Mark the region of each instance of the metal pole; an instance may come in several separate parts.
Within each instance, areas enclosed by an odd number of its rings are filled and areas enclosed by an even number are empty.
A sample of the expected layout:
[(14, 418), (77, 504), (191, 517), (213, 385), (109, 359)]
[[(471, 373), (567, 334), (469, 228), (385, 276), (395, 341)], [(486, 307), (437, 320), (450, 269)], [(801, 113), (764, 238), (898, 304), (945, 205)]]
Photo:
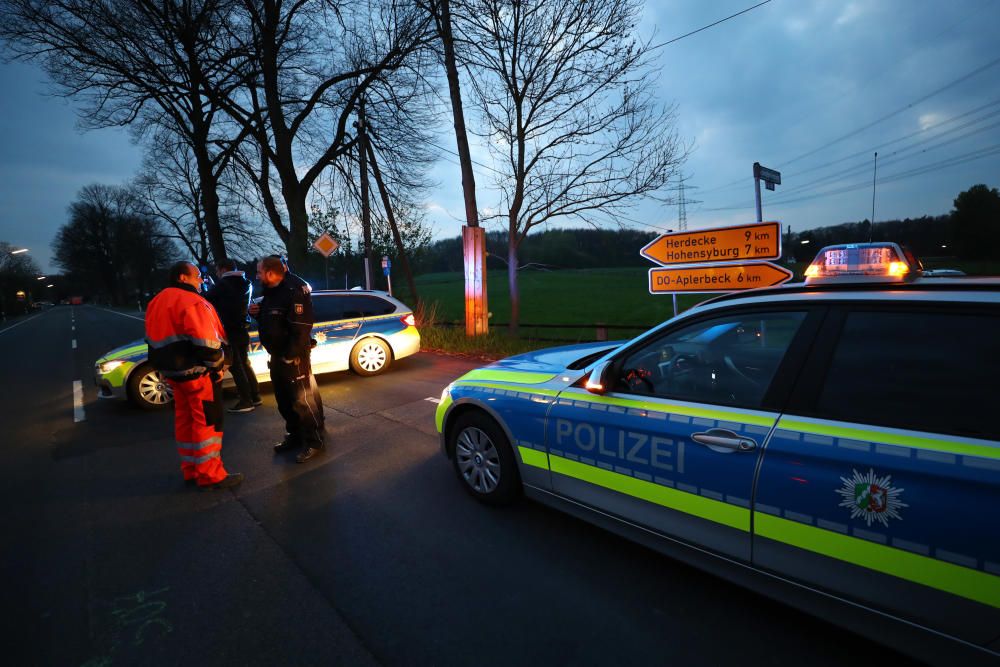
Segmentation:
[(673, 309), (673, 315), (675, 318), (678, 314), (678, 307), (677, 296), (676, 292), (672, 293)]
[(762, 222), (762, 213), (761, 198), (760, 179), (757, 177), (755, 177), (755, 192), (756, 214), (756, 220), (758, 223)]
[(392, 290), (391, 277), (387, 272), (386, 277), (388, 289), (388, 293), (391, 297), (392, 295)]
[(875, 196), (877, 168), (877, 150), (874, 154), (873, 183), (872, 210), (872, 214), (870, 224), (869, 243), (872, 242), (873, 231), (875, 222)]
[(326, 289), (329, 290), (329, 255), (327, 255), (325, 259), (325, 279)]

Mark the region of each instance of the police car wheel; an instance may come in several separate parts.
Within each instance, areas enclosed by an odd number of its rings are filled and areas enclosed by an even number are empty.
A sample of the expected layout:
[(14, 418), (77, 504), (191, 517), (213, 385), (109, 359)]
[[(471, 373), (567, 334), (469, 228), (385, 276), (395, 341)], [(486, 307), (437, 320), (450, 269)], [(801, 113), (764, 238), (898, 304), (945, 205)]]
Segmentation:
[(143, 409), (154, 410), (165, 408), (173, 402), (172, 390), (158, 371), (148, 364), (142, 364), (129, 375), (127, 391), (128, 396), (132, 403)]
[(514, 455), (508, 440), (499, 426), (489, 417), (480, 413), (468, 413), (461, 416), (451, 430), (450, 448), (454, 470), (466, 490), (477, 499), (487, 504), (500, 505), (513, 501), (520, 492), (520, 481)]
[(379, 338), (369, 337), (358, 342), (354, 347), (350, 356), (350, 363), (353, 370), (361, 376), (372, 376), (384, 372), (390, 365), (392, 358), (391, 351), (386, 343)]

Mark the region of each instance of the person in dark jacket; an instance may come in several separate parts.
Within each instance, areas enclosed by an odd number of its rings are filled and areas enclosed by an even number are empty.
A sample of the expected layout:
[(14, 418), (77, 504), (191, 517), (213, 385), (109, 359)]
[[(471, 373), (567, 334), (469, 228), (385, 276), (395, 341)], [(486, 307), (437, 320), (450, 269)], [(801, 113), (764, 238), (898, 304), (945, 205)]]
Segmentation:
[(175, 407), (175, 437), (185, 482), (205, 490), (230, 488), (241, 484), (244, 475), (227, 473), (221, 458), (224, 413), (221, 407), (221, 380), (227, 361), (224, 328), (211, 304), (198, 293), (203, 279), (196, 266), (188, 262), (179, 262), (172, 266), (169, 275), (170, 285), (153, 298), (144, 317), (150, 364), (162, 373), (173, 392)]
[(205, 296), (215, 308), (224, 327), (232, 353), (232, 364), (230, 371), (239, 394), (239, 401), (227, 411), (233, 413), (244, 413), (252, 411), (261, 403), (258, 381), (249, 361), (249, 337), (250, 321), (248, 309), (252, 296), (252, 283), (247, 280), (243, 271), (238, 271), (235, 261), (228, 259), (217, 262), (216, 267), (217, 281)]
[(259, 304), (252, 304), (248, 312), (258, 320), (260, 341), (270, 356), (270, 375), (278, 408), (286, 424), (286, 434), (283, 440), (274, 446), (275, 453), (302, 447), (296, 461), (302, 464), (325, 451), (323, 436), (324, 422), (322, 403), (311, 367), (311, 332), (314, 321), (310, 287), (304, 280), (289, 272), (279, 256), (269, 256), (258, 262), (258, 277), (262, 285), (263, 298)]

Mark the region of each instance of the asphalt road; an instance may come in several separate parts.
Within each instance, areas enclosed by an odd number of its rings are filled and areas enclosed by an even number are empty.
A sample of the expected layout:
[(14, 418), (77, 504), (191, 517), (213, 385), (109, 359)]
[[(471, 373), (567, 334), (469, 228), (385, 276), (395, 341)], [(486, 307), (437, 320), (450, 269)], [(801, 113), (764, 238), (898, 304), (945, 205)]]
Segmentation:
[[(92, 365), (103, 352), (143, 335), (140, 318), (87, 306), (62, 306), (0, 327), (0, 422), (6, 435), (2, 495), (5, 664), (15, 665), (356, 665), (669, 664), (673, 665), (908, 664), (897, 654), (567, 516), (527, 501), (503, 510), (483, 507), (466, 495), (439, 450), (430, 398), (477, 362), (423, 353), (396, 363), (391, 372), (372, 379), (341, 372), (319, 379), (326, 412), (328, 454), (303, 466), (270, 451), (284, 430), (268, 390), (262, 408), (245, 415), (228, 415), (222, 456), (229, 472), (245, 472), (248, 480), (235, 491), (203, 493), (183, 487), (173, 442), (171, 411), (150, 413), (96, 397)], [(82, 381), (82, 413), (74, 408), (73, 381)]]

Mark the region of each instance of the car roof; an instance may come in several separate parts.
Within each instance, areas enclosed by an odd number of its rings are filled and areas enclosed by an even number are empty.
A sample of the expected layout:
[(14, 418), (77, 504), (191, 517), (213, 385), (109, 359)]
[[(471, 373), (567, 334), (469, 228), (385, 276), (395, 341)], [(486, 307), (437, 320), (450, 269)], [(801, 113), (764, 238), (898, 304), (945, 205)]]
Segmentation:
[(801, 300), (806, 299), (829, 300), (849, 300), (870, 301), (890, 298), (896, 300), (900, 299), (924, 301), (962, 301), (1000, 303), (1000, 277), (936, 277), (925, 279), (921, 278), (899, 283), (871, 282), (815, 284), (792, 283), (772, 288), (765, 288), (725, 294), (703, 302), (698, 307), (713, 306), (717, 304), (743, 302), (752, 303), (782, 300)]

